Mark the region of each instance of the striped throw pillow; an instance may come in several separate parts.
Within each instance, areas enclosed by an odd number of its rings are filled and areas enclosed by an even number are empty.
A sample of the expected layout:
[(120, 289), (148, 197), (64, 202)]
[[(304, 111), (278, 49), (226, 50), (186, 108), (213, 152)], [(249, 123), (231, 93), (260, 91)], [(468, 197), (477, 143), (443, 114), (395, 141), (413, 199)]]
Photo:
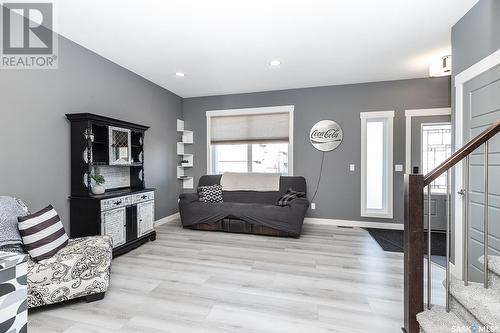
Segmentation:
[(51, 257), (68, 244), (68, 237), (65, 232), (64, 227), (57, 213), (53, 207), (50, 205), (38, 212), (33, 214), (18, 218), (18, 227), (26, 249), (32, 258), (36, 261), (46, 259)]
[(289, 188), (285, 194), (281, 196), (277, 203), (278, 206), (288, 206), (295, 199), (300, 198), (304, 198), (306, 197), (305, 192), (295, 191), (293, 189)]

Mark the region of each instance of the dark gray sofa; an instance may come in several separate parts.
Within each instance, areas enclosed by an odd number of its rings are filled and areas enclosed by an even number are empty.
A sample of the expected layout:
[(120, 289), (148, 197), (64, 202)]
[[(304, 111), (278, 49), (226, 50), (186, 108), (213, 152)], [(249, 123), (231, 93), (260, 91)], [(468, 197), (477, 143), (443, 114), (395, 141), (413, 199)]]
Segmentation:
[[(305, 215), (309, 205), (308, 199), (294, 199), (289, 206), (282, 207), (276, 205), (279, 198), (290, 188), (296, 191), (306, 192), (306, 182), (303, 177), (289, 176), (281, 176), (279, 191), (266, 192), (246, 191), (223, 191), (223, 203), (205, 203), (198, 201), (198, 193), (186, 193), (180, 195), (179, 208), (182, 223), (185, 228), (259, 234), (296, 237), (300, 236)], [(205, 175), (200, 178), (198, 186), (220, 184), (221, 175)]]

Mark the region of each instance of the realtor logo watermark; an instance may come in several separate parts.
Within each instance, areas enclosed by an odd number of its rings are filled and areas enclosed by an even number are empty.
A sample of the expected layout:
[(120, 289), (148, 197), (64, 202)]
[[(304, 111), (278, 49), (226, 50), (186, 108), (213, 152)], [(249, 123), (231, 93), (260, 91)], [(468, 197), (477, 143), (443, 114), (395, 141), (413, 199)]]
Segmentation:
[(55, 20), (54, 9), (54, 4), (49, 2), (14, 2), (0, 2), (1, 15), (0, 34), (0, 69), (56, 69), (58, 65), (58, 58), (57, 53), (58, 49), (57, 40), (57, 35), (53, 32)]

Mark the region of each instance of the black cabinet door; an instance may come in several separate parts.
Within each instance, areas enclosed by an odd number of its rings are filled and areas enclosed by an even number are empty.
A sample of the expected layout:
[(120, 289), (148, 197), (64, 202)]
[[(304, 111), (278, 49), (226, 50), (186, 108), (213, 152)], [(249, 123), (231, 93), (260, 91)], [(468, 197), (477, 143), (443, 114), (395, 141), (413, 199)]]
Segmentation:
[(133, 206), (127, 207), (127, 213), (126, 234), (126, 238), (127, 242), (137, 239), (138, 232), (137, 227), (137, 206), (135, 205)]

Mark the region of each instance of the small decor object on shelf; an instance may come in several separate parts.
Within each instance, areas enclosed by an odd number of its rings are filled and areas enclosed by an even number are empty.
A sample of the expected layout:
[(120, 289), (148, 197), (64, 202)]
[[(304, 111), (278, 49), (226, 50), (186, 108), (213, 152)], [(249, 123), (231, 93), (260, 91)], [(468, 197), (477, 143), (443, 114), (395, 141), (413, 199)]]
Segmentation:
[(91, 178), (95, 181), (96, 185), (92, 187), (92, 193), (96, 195), (99, 195), (105, 193), (105, 189), (104, 186), (101, 185), (105, 183), (105, 178), (101, 175), (97, 173), (95, 173), (91, 175)]

